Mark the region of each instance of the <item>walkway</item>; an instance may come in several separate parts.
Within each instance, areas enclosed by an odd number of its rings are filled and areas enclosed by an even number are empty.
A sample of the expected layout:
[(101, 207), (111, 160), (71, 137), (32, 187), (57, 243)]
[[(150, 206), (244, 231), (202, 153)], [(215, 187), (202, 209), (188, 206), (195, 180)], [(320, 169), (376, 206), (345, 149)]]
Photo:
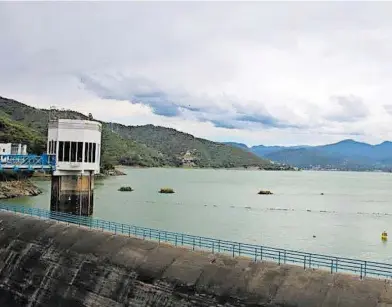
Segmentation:
[(125, 224), (93, 218), (78, 216), (41, 209), (14, 205), (0, 204), (0, 210), (4, 210), (19, 213), (26, 214), (46, 219), (52, 219), (68, 223), (75, 224), (113, 233), (161, 242), (165, 242), (177, 246), (182, 246), (194, 250), (198, 249), (218, 253), (228, 254), (233, 257), (241, 256), (251, 258), (255, 261), (271, 261), (279, 264), (292, 264), (300, 266), (304, 268), (317, 268), (330, 271), (330, 273), (341, 272), (354, 274), (362, 278), (368, 276), (392, 279), (392, 264), (383, 263), (354, 259), (289, 250), (282, 249), (265, 246), (249, 244), (185, 234)]
[(36, 155), (0, 155), (0, 170), (7, 170), (20, 171), (25, 170), (29, 171), (42, 170), (55, 170), (56, 163), (54, 155), (43, 154), (42, 156)]

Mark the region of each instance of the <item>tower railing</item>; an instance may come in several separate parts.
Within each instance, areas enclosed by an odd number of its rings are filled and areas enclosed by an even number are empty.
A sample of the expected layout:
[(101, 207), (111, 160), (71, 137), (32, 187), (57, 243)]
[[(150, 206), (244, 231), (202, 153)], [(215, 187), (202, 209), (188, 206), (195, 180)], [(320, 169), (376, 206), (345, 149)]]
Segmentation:
[(227, 254), (233, 257), (240, 256), (251, 258), (255, 261), (271, 261), (280, 264), (292, 264), (301, 266), (305, 269), (312, 268), (324, 269), (334, 273), (338, 272), (355, 274), (361, 278), (368, 276), (390, 279), (392, 278), (392, 264), (341, 257), (311, 253), (244, 243), (192, 235), (150, 228), (126, 224), (94, 218), (80, 216), (57, 212), (36, 208), (30, 208), (18, 205), (0, 204), (0, 210), (10, 211), (12, 212), (26, 214), (46, 219), (51, 219), (61, 222), (83, 226), (102, 231), (156, 241), (160, 243), (165, 242), (177, 246), (183, 246), (193, 250), (197, 249), (207, 251), (214, 253), (222, 253)]

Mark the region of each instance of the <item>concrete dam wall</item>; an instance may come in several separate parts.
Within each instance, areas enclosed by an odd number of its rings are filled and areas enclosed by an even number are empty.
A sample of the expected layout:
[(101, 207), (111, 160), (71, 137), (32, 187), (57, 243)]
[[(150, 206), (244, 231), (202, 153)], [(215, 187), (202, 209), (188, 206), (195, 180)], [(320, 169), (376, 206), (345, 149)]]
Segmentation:
[(392, 285), (384, 280), (368, 279), (361, 280), (356, 276), (337, 274), (315, 270), (305, 270), (300, 267), (261, 262), (253, 262), (249, 259), (237, 258), (187, 250), (157, 243), (108, 233), (49, 220), (41, 220), (32, 217), (0, 211), (0, 307), (29, 306), (39, 307), (48, 306), (105, 306), (109, 307), (126, 306), (233, 306), (327, 307), (331, 306), (348, 307), (392, 307)]

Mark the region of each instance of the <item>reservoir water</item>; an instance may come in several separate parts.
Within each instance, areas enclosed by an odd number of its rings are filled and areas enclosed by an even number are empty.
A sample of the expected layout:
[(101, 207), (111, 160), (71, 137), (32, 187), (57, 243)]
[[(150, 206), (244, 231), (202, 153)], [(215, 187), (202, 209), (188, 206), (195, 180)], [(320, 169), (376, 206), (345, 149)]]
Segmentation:
[[(392, 173), (322, 172), (280, 172), (225, 170), (163, 169), (144, 169), (124, 168), (125, 176), (112, 177), (96, 181), (94, 217), (131, 224), (235, 241), (340, 256), (392, 263)], [(42, 195), (2, 201), (33, 207), (49, 209), (50, 181), (36, 181), (35, 183), (44, 191)], [(380, 236), (385, 229), (390, 232), (390, 242), (382, 243)], [(176, 194), (161, 194), (157, 192), (163, 187), (172, 187)], [(118, 192), (118, 188), (127, 185), (134, 187), (134, 192)], [(274, 195), (257, 195), (260, 189), (273, 191)]]

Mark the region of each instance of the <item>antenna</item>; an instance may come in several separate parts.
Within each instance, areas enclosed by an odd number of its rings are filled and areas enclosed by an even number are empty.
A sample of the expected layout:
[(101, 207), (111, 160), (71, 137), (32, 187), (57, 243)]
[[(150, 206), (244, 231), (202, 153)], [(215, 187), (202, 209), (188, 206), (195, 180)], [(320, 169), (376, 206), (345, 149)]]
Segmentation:
[(56, 118), (55, 119), (56, 110), (57, 110), (56, 106), (50, 106), (49, 113), (49, 122), (55, 120)]

